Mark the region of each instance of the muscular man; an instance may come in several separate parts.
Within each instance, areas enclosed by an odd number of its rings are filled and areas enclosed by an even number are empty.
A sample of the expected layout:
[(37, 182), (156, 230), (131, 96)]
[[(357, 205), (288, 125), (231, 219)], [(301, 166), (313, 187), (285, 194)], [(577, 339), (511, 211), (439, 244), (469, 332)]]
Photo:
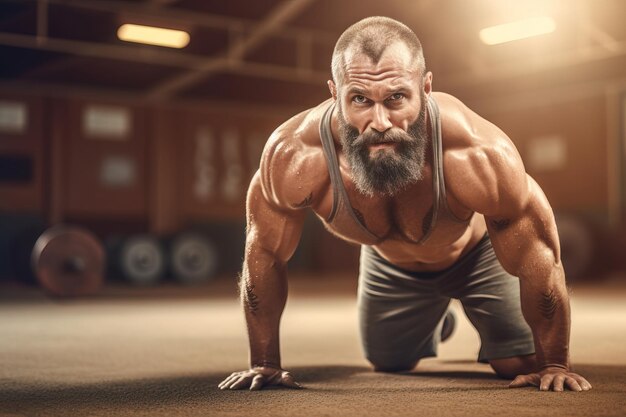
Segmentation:
[(517, 150), (506, 134), (451, 95), (432, 91), (432, 73), (426, 71), (421, 44), (410, 28), (390, 18), (372, 17), (354, 24), (339, 37), (332, 58), (332, 79), (328, 84), (332, 98), (289, 119), (272, 134), (265, 148), (260, 168), (250, 183), (247, 200), (247, 236), (244, 263), (240, 286), (250, 342), (250, 369), (232, 374), (218, 386), (222, 389), (259, 389), (267, 384), (300, 387), (291, 374), (280, 367), (279, 324), (287, 296), (286, 264), (299, 242), (306, 209), (312, 209), (329, 231), (348, 241), (362, 245), (358, 301), (363, 349), (376, 371), (411, 371), (421, 358), (436, 355), (443, 319), (451, 298), (459, 299), (481, 338), (480, 362), (488, 362), (500, 377), (512, 379), (511, 387), (534, 385), (543, 390), (590, 390), (589, 381), (570, 370), (569, 353), (570, 313), (557, 232), (551, 208), (539, 185), (526, 172)]

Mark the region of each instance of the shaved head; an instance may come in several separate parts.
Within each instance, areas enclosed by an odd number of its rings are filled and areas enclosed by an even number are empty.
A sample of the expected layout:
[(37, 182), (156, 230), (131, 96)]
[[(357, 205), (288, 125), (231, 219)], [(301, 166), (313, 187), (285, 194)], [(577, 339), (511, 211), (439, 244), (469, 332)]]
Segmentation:
[(421, 43), (413, 31), (402, 23), (390, 18), (377, 16), (364, 19), (354, 24), (344, 31), (336, 43), (333, 54), (331, 66), (333, 79), (338, 86), (343, 83), (345, 72), (345, 53), (349, 50), (355, 53), (362, 53), (371, 59), (374, 63), (378, 63), (386, 49), (397, 42), (403, 42), (411, 53), (415, 67), (421, 74), (425, 74), (425, 63)]

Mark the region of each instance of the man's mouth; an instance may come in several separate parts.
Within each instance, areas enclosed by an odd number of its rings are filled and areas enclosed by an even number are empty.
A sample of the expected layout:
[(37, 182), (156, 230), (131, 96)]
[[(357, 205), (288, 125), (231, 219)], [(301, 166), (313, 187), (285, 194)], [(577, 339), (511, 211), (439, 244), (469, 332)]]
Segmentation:
[(376, 143), (368, 145), (370, 152), (374, 152), (380, 150), (392, 149), (396, 150), (395, 149), (397, 142), (379, 142), (381, 143)]

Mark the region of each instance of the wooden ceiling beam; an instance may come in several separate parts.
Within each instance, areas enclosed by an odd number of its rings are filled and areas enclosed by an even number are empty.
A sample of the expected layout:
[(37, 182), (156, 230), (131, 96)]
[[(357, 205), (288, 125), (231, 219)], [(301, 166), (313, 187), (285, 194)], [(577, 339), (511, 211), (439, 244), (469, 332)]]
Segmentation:
[[(148, 93), (151, 98), (160, 99), (171, 97), (178, 92), (227, 69), (245, 68), (249, 64), (241, 62), (245, 55), (278, 30), (291, 19), (300, 14), (313, 0), (285, 0), (277, 7), (251, 31), (249, 35), (240, 37), (229, 45), (226, 55), (228, 58), (225, 62), (214, 57), (209, 59), (199, 68), (172, 78), (158, 85)], [(297, 77), (308, 78), (307, 72), (293, 71)], [(302, 47), (300, 42), (297, 47)], [(270, 71), (265, 75), (271, 75)], [(283, 75), (291, 75), (287, 73)]]

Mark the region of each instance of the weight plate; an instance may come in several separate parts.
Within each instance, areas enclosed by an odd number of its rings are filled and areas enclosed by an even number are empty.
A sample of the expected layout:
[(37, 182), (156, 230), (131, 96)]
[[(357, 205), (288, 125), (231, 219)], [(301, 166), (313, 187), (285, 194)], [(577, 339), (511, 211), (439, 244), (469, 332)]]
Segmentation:
[(163, 276), (165, 265), (164, 255), (162, 247), (157, 239), (147, 236), (138, 236), (127, 239), (122, 246), (120, 253), (120, 268), (125, 277), (131, 282), (138, 285), (148, 285), (153, 284), (160, 280)]
[(77, 296), (95, 293), (102, 286), (105, 261), (105, 253), (101, 243), (93, 234), (81, 228), (75, 227), (57, 226), (46, 231), (36, 241), (31, 256), (32, 267), (38, 281), (46, 291), (57, 296)]
[(201, 235), (195, 234), (183, 234), (175, 239), (171, 247), (171, 267), (173, 275), (180, 281), (187, 284), (192, 284), (204, 282), (211, 280), (214, 276), (218, 265), (218, 259), (215, 247), (210, 240)]

